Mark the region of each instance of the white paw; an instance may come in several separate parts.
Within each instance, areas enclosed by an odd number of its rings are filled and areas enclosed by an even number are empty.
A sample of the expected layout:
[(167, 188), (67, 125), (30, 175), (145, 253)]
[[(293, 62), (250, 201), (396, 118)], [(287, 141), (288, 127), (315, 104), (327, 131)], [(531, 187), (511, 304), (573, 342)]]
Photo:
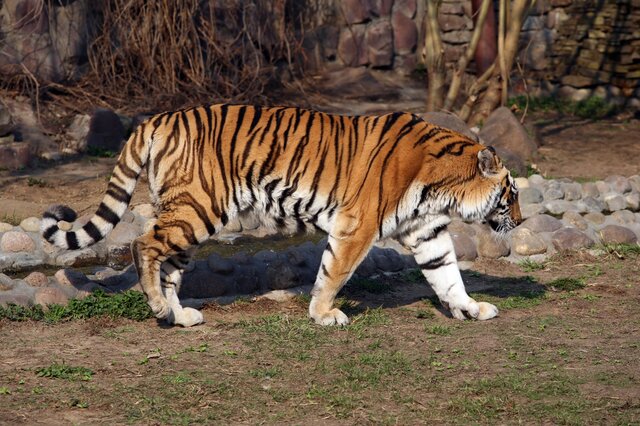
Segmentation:
[(159, 319), (164, 319), (168, 317), (171, 313), (171, 309), (165, 298), (159, 297), (153, 300), (149, 300), (148, 303), (155, 317)]
[(477, 317), (478, 320), (487, 320), (498, 316), (499, 312), (497, 307), (489, 303), (485, 302), (478, 302), (479, 309), (479, 313)]
[(347, 316), (343, 312), (336, 308), (335, 308), (321, 315), (317, 315), (312, 317), (316, 323), (324, 326), (337, 325), (345, 325), (349, 324), (349, 320)]
[(483, 320), (487, 320), (498, 316), (498, 309), (494, 305), (484, 302), (477, 302), (471, 298), (465, 307), (451, 307), (450, 311), (453, 317), (460, 320), (472, 319)]
[(175, 324), (180, 325), (184, 327), (189, 327), (200, 324), (204, 322), (204, 318), (202, 313), (198, 310), (191, 308), (187, 307), (182, 309), (182, 312), (178, 319), (176, 318)]

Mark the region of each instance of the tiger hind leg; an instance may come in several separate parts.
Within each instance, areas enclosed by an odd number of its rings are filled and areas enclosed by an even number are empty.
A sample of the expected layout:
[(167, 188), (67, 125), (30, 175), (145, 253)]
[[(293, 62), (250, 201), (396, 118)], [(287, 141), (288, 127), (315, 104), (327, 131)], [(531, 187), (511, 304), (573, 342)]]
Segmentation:
[(167, 323), (190, 327), (205, 322), (202, 313), (195, 309), (181, 306), (178, 295), (184, 271), (195, 251), (195, 248), (191, 248), (186, 251), (173, 256), (163, 263), (161, 267), (161, 272), (162, 292), (170, 307), (171, 311), (167, 318)]

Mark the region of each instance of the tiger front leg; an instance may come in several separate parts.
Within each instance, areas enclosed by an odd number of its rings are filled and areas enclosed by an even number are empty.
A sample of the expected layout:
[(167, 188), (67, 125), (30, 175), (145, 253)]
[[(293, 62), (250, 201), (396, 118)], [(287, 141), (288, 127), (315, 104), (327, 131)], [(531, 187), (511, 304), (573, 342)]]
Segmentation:
[(166, 318), (168, 323), (189, 327), (203, 323), (204, 319), (202, 313), (195, 309), (181, 306), (178, 295), (185, 267), (186, 267), (195, 251), (195, 247), (186, 251), (173, 256), (163, 263), (161, 269), (162, 291), (171, 309), (170, 313)]
[(323, 325), (345, 325), (349, 323), (348, 317), (340, 310), (333, 307), (336, 295), (348, 280), (370, 248), (372, 239), (371, 234), (362, 230), (354, 231), (347, 229), (348, 232), (342, 231), (337, 233), (338, 237), (334, 237), (330, 234), (328, 238), (327, 246), (323, 253), (320, 267), (314, 287), (311, 293), (312, 297), (309, 308), (309, 315), (317, 323)]
[(458, 266), (452, 239), (445, 226), (435, 227), (426, 227), (408, 236), (401, 241), (404, 245), (410, 247), (423, 274), (444, 306), (449, 309), (453, 317), (462, 320), (469, 318), (485, 320), (498, 316), (498, 310), (494, 305), (484, 302), (477, 302), (467, 294), (464, 285)]

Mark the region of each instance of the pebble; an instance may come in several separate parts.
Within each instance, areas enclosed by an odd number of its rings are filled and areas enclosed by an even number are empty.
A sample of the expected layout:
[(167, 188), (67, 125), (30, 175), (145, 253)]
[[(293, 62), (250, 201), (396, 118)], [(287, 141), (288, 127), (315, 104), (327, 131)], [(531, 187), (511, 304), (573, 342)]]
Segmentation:
[(40, 219), (39, 219), (35, 217), (30, 217), (21, 221), (20, 225), (19, 225), (24, 231), (29, 232), (39, 232), (40, 228)]
[(72, 229), (73, 225), (72, 223), (62, 220), (63, 221), (58, 221), (58, 228), (64, 231), (69, 231)]
[(8, 231), (3, 234), (0, 240), (0, 250), (4, 252), (10, 252), (14, 253), (19, 252), (25, 252), (32, 253), (35, 249), (35, 243), (28, 234), (22, 232), (16, 231)]

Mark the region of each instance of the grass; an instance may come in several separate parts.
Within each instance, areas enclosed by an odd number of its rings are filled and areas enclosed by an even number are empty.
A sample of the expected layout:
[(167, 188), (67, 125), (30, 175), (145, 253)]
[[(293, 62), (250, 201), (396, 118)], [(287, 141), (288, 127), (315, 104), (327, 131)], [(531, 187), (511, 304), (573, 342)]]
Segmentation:
[(42, 377), (75, 381), (81, 380), (82, 381), (87, 381), (91, 380), (94, 373), (93, 371), (85, 367), (72, 366), (64, 364), (59, 364), (55, 363), (45, 367), (43, 367), (36, 369), (36, 376)]
[(101, 158), (113, 158), (118, 155), (118, 153), (113, 151), (98, 147), (94, 147), (90, 146), (88, 147), (87, 148), (87, 153), (89, 156)]
[(27, 181), (27, 185), (30, 187), (36, 186), (42, 188), (47, 187), (47, 185), (48, 185), (46, 181), (42, 179), (32, 177), (28, 177)]
[(545, 267), (544, 263), (534, 261), (528, 258), (524, 258), (518, 262), (518, 265), (523, 272), (527, 272), (528, 273), (538, 271), (544, 269)]
[[(532, 112), (557, 112), (576, 116), (581, 118), (590, 119), (601, 119), (612, 115), (616, 113), (618, 108), (614, 105), (601, 98), (593, 96), (581, 101), (577, 102), (559, 98), (555, 96), (545, 96), (541, 97), (533, 97), (528, 99), (528, 110)], [(508, 100), (508, 106), (517, 106), (518, 109), (523, 110), (527, 107), (527, 96), (523, 95), (519, 95)]]
[(572, 291), (584, 288), (585, 284), (584, 279), (564, 277), (565, 278), (560, 278), (550, 281), (547, 285), (557, 290), (564, 291)]
[(620, 258), (640, 255), (640, 244), (605, 244), (602, 248), (606, 253), (613, 254)]
[(7, 223), (13, 226), (18, 226), (24, 218), (17, 216), (14, 211), (12, 214), (4, 213), (0, 219), (0, 222)]
[(100, 316), (115, 318), (123, 317), (138, 321), (152, 317), (152, 313), (148, 306), (142, 293), (130, 290), (125, 292), (110, 295), (101, 290), (97, 290), (83, 299), (71, 299), (67, 306), (57, 305), (50, 305), (45, 309), (39, 305), (28, 307), (12, 304), (5, 306), (0, 306), (0, 319), (4, 318), (13, 321), (24, 321), (28, 320), (43, 321), (50, 323), (55, 323), (75, 319), (83, 319)]

